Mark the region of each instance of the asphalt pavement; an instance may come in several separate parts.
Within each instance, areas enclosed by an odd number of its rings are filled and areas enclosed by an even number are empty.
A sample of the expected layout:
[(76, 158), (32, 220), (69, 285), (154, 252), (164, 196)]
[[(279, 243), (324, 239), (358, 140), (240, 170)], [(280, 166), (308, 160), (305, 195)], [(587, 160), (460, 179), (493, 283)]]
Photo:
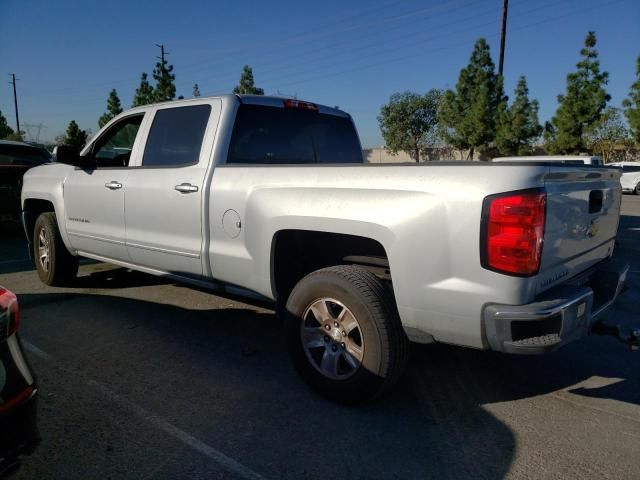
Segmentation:
[[(393, 392), (376, 402), (355, 408), (336, 405), (317, 396), (301, 382), (288, 360), (280, 323), (268, 305), (254, 305), (106, 264), (85, 263), (73, 288), (52, 288), (41, 284), (27, 256), (20, 231), (3, 226), (0, 243), (0, 284), (18, 293), (22, 315), (21, 334), (40, 385), (39, 417), (43, 442), (33, 456), (25, 460), (18, 479), (420, 479), (499, 478), (640, 479), (640, 352), (631, 352), (614, 339), (591, 336), (545, 356), (513, 356), (441, 345), (414, 345), (409, 372)], [(609, 317), (625, 326), (640, 325), (640, 197), (624, 195), (618, 250), (632, 265), (627, 287)]]

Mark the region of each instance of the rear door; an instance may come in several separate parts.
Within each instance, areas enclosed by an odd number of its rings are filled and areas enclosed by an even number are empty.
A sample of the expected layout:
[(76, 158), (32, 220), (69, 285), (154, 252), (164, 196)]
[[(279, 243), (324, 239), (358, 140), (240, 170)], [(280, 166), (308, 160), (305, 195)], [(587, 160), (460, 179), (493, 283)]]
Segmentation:
[(543, 290), (572, 276), (583, 271), (612, 254), (619, 220), (621, 198), (620, 169), (597, 167), (550, 167), (545, 179), (545, 188), (547, 192), (546, 221), (538, 290)]
[(144, 112), (124, 117), (112, 125), (100, 135), (93, 144), (90, 154), (95, 158), (96, 168), (90, 169), (76, 168), (66, 179), (63, 190), (66, 215), (65, 221), (71, 246), (79, 251), (121, 261), (129, 261), (125, 240), (124, 196), (131, 165), (137, 162), (142, 149), (141, 139), (138, 133), (144, 117)]
[(127, 181), (125, 219), (127, 248), (132, 262), (138, 265), (185, 276), (202, 276), (203, 211), (204, 185), (221, 108), (221, 101), (213, 98), (210, 102), (178, 106), (164, 105), (156, 108), (140, 163), (135, 169), (131, 170)]

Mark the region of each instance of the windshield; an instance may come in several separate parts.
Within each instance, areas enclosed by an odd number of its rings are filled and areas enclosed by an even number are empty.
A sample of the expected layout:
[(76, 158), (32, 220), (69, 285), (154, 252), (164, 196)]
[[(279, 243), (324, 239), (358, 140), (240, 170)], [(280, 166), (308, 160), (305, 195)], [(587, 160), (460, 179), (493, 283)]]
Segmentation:
[(0, 144), (0, 165), (10, 165), (33, 166), (51, 162), (53, 157), (43, 148), (26, 145)]

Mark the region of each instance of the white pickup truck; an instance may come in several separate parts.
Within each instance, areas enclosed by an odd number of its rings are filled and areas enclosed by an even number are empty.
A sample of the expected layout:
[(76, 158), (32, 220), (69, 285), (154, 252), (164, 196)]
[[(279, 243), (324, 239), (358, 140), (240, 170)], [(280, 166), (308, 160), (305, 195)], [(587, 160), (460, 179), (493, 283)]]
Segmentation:
[(338, 401), (356, 402), (378, 395), (398, 379), (408, 358), (409, 342), (438, 342), (513, 353), (545, 353), (587, 333), (621, 291), (628, 267), (612, 259), (620, 211), (620, 170), (584, 165), (554, 165), (544, 162), (440, 162), (400, 165), (364, 165), (360, 143), (350, 115), (340, 110), (297, 100), (270, 97), (228, 95), (139, 107), (122, 113), (107, 124), (81, 152), (60, 148), (57, 163), (34, 168), (25, 175), (22, 196), (23, 222), (40, 279), (50, 285), (68, 282), (77, 274), (78, 257), (86, 257), (205, 287), (238, 286), (274, 300), (285, 320), (294, 364), (311, 387)]

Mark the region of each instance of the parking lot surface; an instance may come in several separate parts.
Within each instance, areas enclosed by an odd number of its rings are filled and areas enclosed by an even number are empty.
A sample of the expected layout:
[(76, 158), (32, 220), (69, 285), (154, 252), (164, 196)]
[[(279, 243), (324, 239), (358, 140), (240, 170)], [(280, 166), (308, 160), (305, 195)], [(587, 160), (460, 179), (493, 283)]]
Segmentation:
[[(414, 345), (408, 374), (392, 393), (376, 402), (352, 409), (320, 399), (300, 381), (288, 360), (280, 323), (267, 305), (256, 306), (106, 264), (84, 263), (74, 288), (52, 288), (41, 284), (27, 256), (21, 232), (3, 226), (0, 244), (0, 284), (18, 293), (22, 316), (21, 334), (40, 385), (40, 423), (43, 443), (32, 457), (26, 459), (17, 479), (119, 479), (228, 478), (279, 479), (568, 478), (640, 479), (640, 352), (631, 352), (613, 338), (591, 336), (546, 356), (514, 356), (439, 345)], [(640, 324), (640, 197), (625, 195), (617, 250), (632, 264), (627, 287), (609, 318), (626, 326)]]

